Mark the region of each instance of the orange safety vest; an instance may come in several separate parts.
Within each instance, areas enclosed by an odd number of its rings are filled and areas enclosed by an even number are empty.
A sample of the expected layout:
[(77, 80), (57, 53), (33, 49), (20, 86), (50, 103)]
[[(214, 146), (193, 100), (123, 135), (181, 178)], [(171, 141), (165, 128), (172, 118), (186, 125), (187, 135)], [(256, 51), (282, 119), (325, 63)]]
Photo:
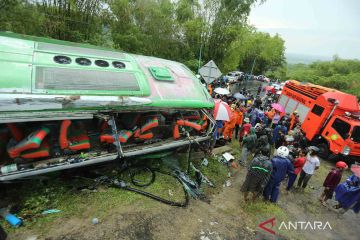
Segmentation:
[(239, 116), (236, 111), (233, 111), (233, 113), (229, 121), (228, 123), (227, 121), (227, 126), (231, 128), (234, 128), (236, 123), (238, 119), (238, 115)]
[(238, 115), (238, 118), (236, 124), (241, 125), (243, 124), (244, 113), (241, 111), (237, 111)]
[(295, 124), (296, 120), (296, 115), (294, 114), (292, 114), (290, 124), (290, 130), (292, 130)]
[(272, 120), (275, 114), (275, 109), (272, 108), (271, 111), (267, 112), (267, 114), (268, 118)]

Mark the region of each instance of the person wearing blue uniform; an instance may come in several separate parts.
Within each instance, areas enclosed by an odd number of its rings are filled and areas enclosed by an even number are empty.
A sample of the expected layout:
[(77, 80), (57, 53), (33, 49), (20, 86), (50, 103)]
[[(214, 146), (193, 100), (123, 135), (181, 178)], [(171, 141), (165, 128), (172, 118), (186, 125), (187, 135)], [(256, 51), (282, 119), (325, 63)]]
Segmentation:
[(256, 121), (258, 118), (258, 109), (254, 106), (256, 105), (252, 105), (250, 115), (250, 122), (253, 127), (255, 126), (256, 122)]
[(273, 132), (272, 144), (276, 144), (279, 139), (280, 134), (280, 130), (284, 135), (287, 135), (287, 131), (288, 132), (286, 127), (285, 127), (284, 123), (279, 123), (281, 124), (278, 124), (275, 128)]
[(270, 161), (272, 162), (273, 170), (269, 181), (264, 190), (263, 195), (265, 200), (269, 200), (274, 203), (276, 203), (278, 199), (280, 186), (281, 182), (285, 179), (286, 175), (294, 172), (294, 168), (292, 162), (288, 159), (289, 153), (288, 147), (282, 146), (276, 150), (276, 156)]
[(354, 174), (349, 177), (346, 181), (338, 185), (335, 189), (335, 194), (336, 192), (335, 198), (338, 202), (339, 204), (334, 208), (342, 208), (346, 210), (351, 209), (356, 213), (360, 213), (360, 178), (358, 177)]

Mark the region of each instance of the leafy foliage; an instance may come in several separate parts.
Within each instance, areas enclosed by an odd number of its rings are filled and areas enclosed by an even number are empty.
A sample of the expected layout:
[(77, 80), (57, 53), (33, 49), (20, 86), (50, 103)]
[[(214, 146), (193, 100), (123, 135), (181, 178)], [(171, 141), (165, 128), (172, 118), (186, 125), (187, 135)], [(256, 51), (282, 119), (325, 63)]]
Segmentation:
[(272, 37), (268, 34), (257, 32), (247, 24), (247, 18), (253, 5), (258, 2), (262, 4), (263, 0), (180, 0), (176, 1), (168, 0), (38, 0), (0, 0), (0, 30), (38, 36), (42, 36), (69, 41), (90, 43), (108, 47), (112, 47), (132, 53), (155, 56), (183, 62), (193, 71), (197, 71), (198, 67), (210, 60), (214, 60), (224, 73), (238, 68), (244, 71), (250, 71), (255, 58), (257, 60), (253, 72), (259, 74), (267, 71), (274, 71), (284, 64), (284, 42), (278, 35)]
[(337, 89), (341, 91), (347, 92), (355, 95), (360, 98), (360, 60), (344, 60), (334, 56), (334, 61), (316, 62), (309, 65), (301, 64), (289, 65), (287, 75), (289, 79), (293, 79), (301, 81), (310, 82), (324, 86)]

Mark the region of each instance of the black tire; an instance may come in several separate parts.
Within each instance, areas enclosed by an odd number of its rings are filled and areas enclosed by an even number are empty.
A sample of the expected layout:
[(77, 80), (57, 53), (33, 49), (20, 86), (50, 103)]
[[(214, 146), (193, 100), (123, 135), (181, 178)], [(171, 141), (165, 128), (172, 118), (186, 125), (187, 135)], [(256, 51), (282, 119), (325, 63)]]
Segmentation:
[(329, 156), (329, 160), (333, 162), (336, 162), (340, 160), (339, 157), (339, 155), (331, 154)]
[(319, 150), (319, 154), (318, 154), (321, 158), (327, 160), (330, 154), (330, 153), (328, 145), (325, 143), (321, 143), (316, 146), (321, 150)]
[(132, 170), (130, 174), (131, 180), (132, 183), (136, 186), (141, 187), (145, 187), (151, 185), (155, 180), (155, 172), (151, 169), (147, 167), (143, 167), (141, 168), (137, 168)]

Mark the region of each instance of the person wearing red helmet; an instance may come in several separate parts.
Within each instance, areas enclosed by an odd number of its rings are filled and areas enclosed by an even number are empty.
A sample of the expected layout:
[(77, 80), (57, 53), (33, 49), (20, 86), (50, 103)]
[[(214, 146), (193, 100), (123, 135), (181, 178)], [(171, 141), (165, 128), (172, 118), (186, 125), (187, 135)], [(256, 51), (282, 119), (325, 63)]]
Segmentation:
[(338, 184), (340, 183), (342, 175), (342, 171), (348, 167), (346, 163), (342, 161), (338, 161), (335, 166), (337, 166), (335, 168), (331, 169), (331, 170), (328, 174), (323, 184), (324, 188), (324, 190), (319, 199), (323, 205), (325, 204), (327, 200), (332, 198), (333, 194), (334, 191)]

